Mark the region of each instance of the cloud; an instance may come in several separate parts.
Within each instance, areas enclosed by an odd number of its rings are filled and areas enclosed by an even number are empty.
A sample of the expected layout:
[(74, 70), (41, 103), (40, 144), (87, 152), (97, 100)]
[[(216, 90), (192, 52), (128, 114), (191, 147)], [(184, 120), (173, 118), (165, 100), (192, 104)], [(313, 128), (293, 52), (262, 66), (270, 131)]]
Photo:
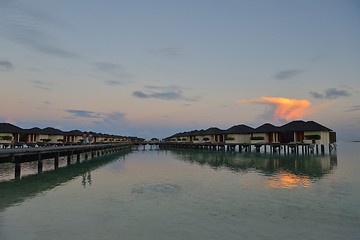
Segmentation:
[(114, 86), (116, 86), (124, 84), (126, 82), (122, 81), (111, 80), (107, 80), (105, 81), (107, 85)]
[(303, 117), (312, 113), (318, 109), (326, 106), (333, 103), (328, 103), (314, 107), (311, 106), (311, 102), (305, 99), (293, 99), (278, 97), (261, 97), (261, 98), (250, 100), (239, 100), (239, 104), (264, 104), (271, 107), (270, 111), (269, 109), (264, 112), (268, 115), (271, 115), (274, 121), (287, 121), (296, 119), (300, 119)]
[(106, 77), (99, 77), (102, 78), (107, 78), (110, 76), (112, 80), (104, 80), (104, 81), (107, 85), (114, 86), (125, 84), (131, 82), (134, 76), (133, 74), (128, 73), (122, 65), (109, 62), (97, 62), (92, 64), (95, 66), (95, 69), (103, 74), (107, 74), (108, 76)]
[(116, 64), (109, 62), (97, 62), (93, 64), (97, 69), (98, 70), (106, 72), (112, 72), (122, 69), (122, 66), (118, 64)]
[(286, 70), (276, 73), (274, 77), (278, 80), (282, 81), (289, 80), (301, 74), (306, 71), (299, 69), (289, 69), (291, 70)]
[(112, 112), (108, 114), (105, 114), (105, 116), (103, 120), (104, 123), (114, 123), (119, 124), (123, 122), (124, 122), (125, 118), (126, 115), (124, 113), (120, 112)]
[(113, 133), (119, 132), (119, 133), (124, 131), (127, 130), (128, 122), (127, 122), (125, 113), (119, 112), (113, 112), (109, 113), (101, 113), (101, 118), (93, 122), (94, 125), (95, 123), (96, 128), (101, 129), (106, 132)]
[(54, 84), (50, 82), (46, 82), (39, 80), (31, 80), (32, 84), (33, 82), (33, 87), (38, 88), (40, 89), (49, 91), (54, 90), (51, 88), (55, 85)]
[(67, 112), (71, 114), (75, 117), (86, 118), (101, 118), (101, 114), (100, 113), (92, 112), (93, 111), (80, 110), (68, 109), (70, 110), (65, 110), (65, 112)]
[(9, 71), (14, 69), (14, 67), (12, 63), (8, 61), (0, 61), (0, 71)]
[(195, 97), (193, 98), (184, 97), (183, 92), (183, 88), (174, 86), (169, 87), (153, 86), (146, 86), (147, 90), (147, 92), (146, 93), (142, 91), (134, 91), (132, 94), (134, 97), (147, 99), (145, 98), (152, 98), (164, 100), (179, 100), (192, 101), (196, 101), (199, 99)]
[(346, 90), (333, 88), (329, 88), (322, 93), (316, 92), (309, 92), (312, 97), (318, 99), (335, 99), (339, 97), (347, 97), (351, 95), (351, 93), (350, 92)]
[(56, 27), (61, 25), (59, 21), (53, 17), (43, 12), (32, 9), (29, 7), (14, 1), (4, 1), (0, 8), (0, 26), (1, 34), (11, 40), (37, 51), (45, 54), (67, 58), (73, 58), (79, 56), (75, 53), (67, 50), (61, 47), (59, 41), (48, 32), (45, 30), (44, 25), (48, 24), (52, 28)]
[(360, 105), (353, 105), (355, 106), (351, 106), (351, 108), (347, 110), (347, 112), (360, 111)]
[(84, 118), (95, 119), (94, 123), (101, 124), (114, 124), (122, 122), (124, 122), (125, 116), (125, 114), (121, 112), (115, 112), (107, 113), (95, 112), (86, 110), (72, 109), (68, 109), (63, 111), (72, 114), (72, 117), (79, 118)]
[(166, 48), (154, 48), (146, 49), (147, 52), (153, 55), (158, 56), (172, 57), (176, 57), (180, 56), (183, 49), (179, 47), (168, 47)]

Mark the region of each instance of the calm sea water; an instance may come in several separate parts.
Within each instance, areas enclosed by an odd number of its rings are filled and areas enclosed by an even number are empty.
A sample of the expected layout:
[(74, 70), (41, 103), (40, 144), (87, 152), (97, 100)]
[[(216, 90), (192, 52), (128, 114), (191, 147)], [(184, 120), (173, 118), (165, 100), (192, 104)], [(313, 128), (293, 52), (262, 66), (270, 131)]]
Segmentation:
[(24, 175), (21, 180), (11, 180), (13, 174), (11, 165), (0, 165), (0, 240), (98, 239), (261, 239), (359, 239), (360, 233), (360, 143), (339, 143), (337, 153), (333, 155), (296, 157), (286, 156), (208, 151), (137, 150), (117, 155), (103, 157), (67, 167), (51, 171), (51, 161), (45, 166), (45, 170), (41, 175), (36, 175), (37, 165), (31, 164), (22, 167)]

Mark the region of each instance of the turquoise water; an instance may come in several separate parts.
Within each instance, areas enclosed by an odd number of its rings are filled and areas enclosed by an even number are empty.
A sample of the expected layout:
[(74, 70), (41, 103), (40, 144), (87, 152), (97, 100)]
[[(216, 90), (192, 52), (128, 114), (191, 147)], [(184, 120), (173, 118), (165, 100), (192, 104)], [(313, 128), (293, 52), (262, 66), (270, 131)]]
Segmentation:
[(103, 157), (67, 167), (63, 164), (61, 168), (52, 171), (50, 162), (42, 174), (36, 175), (36, 166), (28, 165), (21, 180), (11, 180), (12, 175), (11, 166), (2, 165), (0, 171), (0, 240), (58, 239), (226, 239), (359, 239), (360, 229), (360, 161), (358, 151), (360, 143), (339, 143), (337, 154), (320, 156), (283, 156), (266, 154), (224, 153), (209, 150), (189, 151), (148, 149), (129, 152)]

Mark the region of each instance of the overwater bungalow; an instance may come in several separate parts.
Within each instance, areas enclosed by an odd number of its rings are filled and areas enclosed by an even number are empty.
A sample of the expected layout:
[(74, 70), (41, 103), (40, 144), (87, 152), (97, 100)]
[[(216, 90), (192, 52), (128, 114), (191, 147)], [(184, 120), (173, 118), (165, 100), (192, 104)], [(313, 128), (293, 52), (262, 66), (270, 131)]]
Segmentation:
[(41, 142), (45, 142), (53, 144), (63, 143), (65, 134), (63, 131), (50, 127), (48, 127), (41, 130), (40, 140)]
[(83, 141), (83, 135), (84, 133), (82, 131), (78, 130), (70, 130), (72, 131), (64, 132), (64, 143), (78, 143)]
[(24, 129), (24, 133), (26, 133), (21, 137), (20, 141), (30, 143), (37, 143), (42, 141), (39, 139), (42, 139), (46, 137), (42, 136), (42, 130), (40, 128), (36, 127), (29, 129)]
[(0, 143), (1, 147), (6, 147), (12, 144), (19, 147), (26, 146), (30, 146), (38, 144), (45, 143), (52, 145), (57, 144), (63, 144), (76, 143), (83, 142), (84, 138), (84, 134), (89, 140), (89, 134), (91, 139), (91, 143), (118, 142), (143, 142), (144, 139), (133, 137), (126, 137), (115, 135), (106, 134), (91, 132), (83, 132), (79, 130), (73, 130), (66, 132), (55, 128), (49, 127), (42, 129), (36, 127), (28, 129), (23, 129), (9, 123), (0, 123)]
[(204, 134), (205, 130), (201, 129), (202, 130), (195, 130), (190, 132), (190, 134), (191, 142), (196, 143), (202, 143), (205, 135)]
[(279, 129), (281, 133), (281, 143), (300, 142), (307, 143), (311, 143), (319, 145), (328, 145), (332, 143), (336, 142), (336, 136), (334, 132), (330, 129), (316, 122), (312, 121), (308, 121), (296, 120), (298, 121), (293, 121), (286, 124), (280, 127)]
[(216, 127), (212, 127), (210, 128), (209, 128), (203, 132), (203, 142), (217, 143), (221, 143), (224, 142), (224, 137), (225, 131), (220, 129)]
[(241, 125), (236, 125), (224, 131), (225, 135), (225, 143), (234, 144), (240, 144), (247, 143), (245, 144), (251, 143), (251, 139), (250, 141), (251, 135), (254, 130), (253, 128), (243, 124), (239, 124)]
[(263, 143), (261, 142), (268, 143), (279, 143), (279, 127), (273, 125), (269, 123), (266, 123), (254, 129), (250, 138), (252, 144)]
[(20, 140), (21, 134), (23, 134), (24, 130), (16, 126), (9, 123), (0, 123), (0, 143), (4, 143), (7, 144), (17, 142), (21, 141)]

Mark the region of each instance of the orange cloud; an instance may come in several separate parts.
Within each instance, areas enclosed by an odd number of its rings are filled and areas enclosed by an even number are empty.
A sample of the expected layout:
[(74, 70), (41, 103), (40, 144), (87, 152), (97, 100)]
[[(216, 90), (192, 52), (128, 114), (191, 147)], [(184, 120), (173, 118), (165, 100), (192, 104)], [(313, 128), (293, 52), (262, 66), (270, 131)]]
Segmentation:
[(278, 97), (262, 97), (258, 99), (248, 100), (240, 100), (240, 103), (245, 104), (257, 103), (258, 104), (265, 104), (269, 105), (274, 106), (273, 114), (274, 120), (279, 120), (279, 119), (288, 121), (295, 119), (299, 119), (309, 114), (322, 107), (327, 106), (332, 103), (324, 104), (313, 108), (311, 102), (305, 99), (293, 99)]

